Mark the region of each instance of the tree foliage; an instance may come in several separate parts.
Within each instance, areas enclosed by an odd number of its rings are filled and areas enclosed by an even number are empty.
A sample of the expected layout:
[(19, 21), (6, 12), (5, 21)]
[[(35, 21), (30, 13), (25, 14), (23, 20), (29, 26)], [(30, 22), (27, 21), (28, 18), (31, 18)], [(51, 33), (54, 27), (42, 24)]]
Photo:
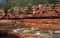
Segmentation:
[[(60, 0), (15, 0), (17, 1), (13, 0), (15, 1), (10, 1), (6, 0), (6, 4), (4, 6), (1, 2), (0, 4), (0, 8), (2, 6), (5, 8), (17, 6), (21, 7), (28, 6), (36, 5), (41, 4), (53, 4), (60, 3)], [(13, 3), (14, 2), (16, 3)]]

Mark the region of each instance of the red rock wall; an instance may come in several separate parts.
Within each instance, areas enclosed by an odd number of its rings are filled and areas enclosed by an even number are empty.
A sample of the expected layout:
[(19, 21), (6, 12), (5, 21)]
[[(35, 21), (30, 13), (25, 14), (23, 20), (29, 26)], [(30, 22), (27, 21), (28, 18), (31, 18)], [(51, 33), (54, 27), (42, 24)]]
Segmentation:
[(11, 24), (20, 24), (26, 26), (37, 28), (44, 29), (49, 30), (47, 29), (54, 30), (60, 30), (60, 19), (24, 19), (20, 20), (1, 20), (0, 23), (4, 23)]

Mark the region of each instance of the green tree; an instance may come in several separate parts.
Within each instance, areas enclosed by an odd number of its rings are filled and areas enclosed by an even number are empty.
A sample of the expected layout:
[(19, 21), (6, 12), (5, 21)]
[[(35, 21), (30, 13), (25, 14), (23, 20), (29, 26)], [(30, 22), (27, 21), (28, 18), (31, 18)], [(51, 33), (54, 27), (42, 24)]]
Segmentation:
[(49, 0), (49, 3), (52, 4), (57, 4), (58, 2), (58, 0)]

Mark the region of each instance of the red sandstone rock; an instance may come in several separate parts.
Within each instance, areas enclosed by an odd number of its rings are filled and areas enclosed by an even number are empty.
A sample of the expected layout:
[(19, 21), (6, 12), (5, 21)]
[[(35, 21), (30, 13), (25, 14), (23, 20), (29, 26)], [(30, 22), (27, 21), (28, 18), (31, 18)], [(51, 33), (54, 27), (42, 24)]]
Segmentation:
[(9, 14), (5, 17), (8, 18), (14, 18), (14, 17), (11, 13), (7, 13)]
[(43, 29), (47, 29), (48, 31), (48, 29), (53, 30), (60, 30), (60, 19), (25, 19), (23, 20), (14, 20), (16, 21), (12, 20), (1, 20), (0, 23), (5, 24), (3, 23), (12, 24), (20, 24), (26, 26), (37, 28)]

